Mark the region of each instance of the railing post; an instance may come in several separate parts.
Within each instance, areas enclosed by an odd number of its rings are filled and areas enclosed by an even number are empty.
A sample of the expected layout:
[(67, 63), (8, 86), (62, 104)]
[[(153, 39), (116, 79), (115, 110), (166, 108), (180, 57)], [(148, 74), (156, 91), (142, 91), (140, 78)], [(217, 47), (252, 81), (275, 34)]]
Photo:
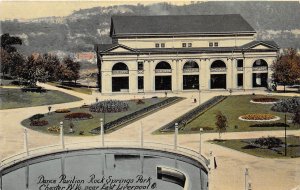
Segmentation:
[(27, 157), (29, 155), (28, 140), (27, 130), (24, 126), (24, 152), (25, 150)]
[(100, 122), (101, 134), (100, 132), (101, 136), (101, 143), (104, 148), (105, 143), (104, 145), (104, 131), (103, 118), (100, 118)]
[(63, 121), (61, 121), (60, 124), (60, 136), (61, 144), (63, 151), (65, 149), (64, 136), (63, 125)]
[(175, 128), (174, 141), (174, 150), (177, 150), (177, 146), (178, 144), (177, 140), (178, 132), (178, 123), (175, 123)]
[(140, 141), (141, 145), (140, 143), (141, 147), (142, 149), (143, 147), (144, 142), (142, 141), (144, 141), (143, 136), (143, 127), (142, 122), (141, 120), (140, 131)]

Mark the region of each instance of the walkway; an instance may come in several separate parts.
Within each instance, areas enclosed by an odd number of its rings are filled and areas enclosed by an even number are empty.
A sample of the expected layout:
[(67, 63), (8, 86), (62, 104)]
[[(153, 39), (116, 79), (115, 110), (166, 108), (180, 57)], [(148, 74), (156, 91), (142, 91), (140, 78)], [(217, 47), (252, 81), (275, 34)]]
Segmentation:
[[(217, 159), (218, 169), (210, 171), (212, 175), (210, 179), (211, 186), (210, 190), (227, 190), (244, 189), (244, 168), (248, 166), (252, 183), (253, 189), (258, 190), (290, 190), (300, 185), (300, 158), (294, 159), (269, 159), (256, 157), (230, 149), (208, 143), (207, 140), (211, 140), (219, 136), (215, 133), (202, 134), (202, 153), (208, 157), (210, 150)], [(198, 92), (189, 92), (191, 93), (172, 94), (168, 94), (168, 96), (178, 95), (186, 97), (187, 99), (147, 116), (144, 118), (105, 136), (106, 140), (114, 141), (115, 140), (139, 140), (139, 130), (142, 122), (144, 130), (144, 141), (154, 141), (166, 143), (173, 143), (173, 135), (151, 135), (153, 131), (184, 113), (194, 108), (198, 104), (192, 103), (192, 98), (198, 98)], [(39, 107), (24, 108), (5, 110), (0, 110), (1, 123), (0, 132), (0, 159), (23, 150), (23, 134), (20, 122), (24, 119), (36, 113), (47, 113), (47, 106), (37, 106)], [(101, 96), (96, 93), (92, 95), (87, 95), (43, 84), (41, 86), (51, 89), (59, 90), (75, 96), (83, 98), (84, 100), (76, 102), (52, 105), (53, 110), (60, 108), (72, 107), (76, 107), (86, 103), (94, 102), (97, 96), (99, 100), (115, 98), (122, 99), (134, 98), (127, 95)], [(58, 144), (59, 140), (58, 136), (51, 135), (29, 130), (29, 144), (30, 148), (44, 146), (51, 144)], [(222, 138), (229, 139), (252, 138), (271, 135), (274, 136), (284, 136), (283, 131), (257, 131), (253, 132), (233, 133), (226, 133)], [(198, 151), (199, 143), (199, 134), (189, 134), (187, 135), (179, 135), (179, 145), (188, 147)], [(201, 92), (201, 101), (203, 102), (214, 96), (226, 93), (227, 96), (229, 92), (221, 91), (215, 91), (211, 92)], [(93, 137), (66, 137), (66, 143), (85, 141), (98, 140), (99, 136)], [(288, 131), (288, 134), (300, 135), (300, 130), (295, 131)], [(136, 95), (135, 98), (141, 98), (145, 95)], [(244, 94), (248, 92), (239, 92), (239, 94)], [(153, 96), (147, 94), (145, 98)], [(165, 96), (162, 92), (161, 96)]]

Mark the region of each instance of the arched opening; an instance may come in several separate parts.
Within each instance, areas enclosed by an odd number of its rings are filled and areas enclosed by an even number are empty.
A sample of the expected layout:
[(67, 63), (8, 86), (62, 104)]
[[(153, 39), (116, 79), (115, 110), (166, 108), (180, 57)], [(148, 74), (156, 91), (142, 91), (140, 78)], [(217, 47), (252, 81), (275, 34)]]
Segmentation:
[(215, 60), (211, 65), (211, 70), (210, 68), (211, 74), (211, 89), (226, 89), (226, 64), (221, 60)]
[(199, 89), (199, 68), (198, 64), (194, 61), (188, 61), (184, 64), (183, 69), (183, 90), (186, 90)]
[(112, 76), (113, 74), (112, 81), (112, 92), (128, 92), (129, 90), (129, 71), (128, 67), (125, 63), (119, 62), (115, 64), (114, 64), (112, 68)]
[(172, 71), (171, 66), (168, 62), (164, 61), (161, 61), (156, 65), (155, 70), (156, 75), (155, 78), (155, 90), (172, 90)]
[(253, 73), (252, 74), (252, 81), (253, 87), (268, 87), (268, 65), (266, 61), (262, 59), (257, 59), (259, 60), (254, 61), (252, 69)]

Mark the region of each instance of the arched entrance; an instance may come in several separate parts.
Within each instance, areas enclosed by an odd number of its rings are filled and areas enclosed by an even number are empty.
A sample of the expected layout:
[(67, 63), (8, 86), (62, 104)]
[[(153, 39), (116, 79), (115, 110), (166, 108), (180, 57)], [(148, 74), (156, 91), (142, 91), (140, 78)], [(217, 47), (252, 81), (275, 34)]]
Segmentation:
[(199, 68), (198, 64), (194, 61), (188, 61), (184, 64), (183, 69), (183, 90), (199, 89)]
[(210, 79), (211, 85), (211, 89), (226, 89), (226, 65), (223, 61), (219, 60), (215, 60), (211, 65), (210, 71), (211, 81)]
[(114, 66), (112, 68), (112, 92), (128, 92), (129, 90), (129, 70), (126, 64), (121, 62), (114, 64)]
[(162, 61), (158, 63), (155, 68), (155, 90), (172, 90), (172, 71), (171, 67), (169, 63), (164, 61)]
[(252, 72), (252, 81), (253, 87), (268, 87), (268, 65), (266, 61), (262, 59), (258, 59), (253, 63)]

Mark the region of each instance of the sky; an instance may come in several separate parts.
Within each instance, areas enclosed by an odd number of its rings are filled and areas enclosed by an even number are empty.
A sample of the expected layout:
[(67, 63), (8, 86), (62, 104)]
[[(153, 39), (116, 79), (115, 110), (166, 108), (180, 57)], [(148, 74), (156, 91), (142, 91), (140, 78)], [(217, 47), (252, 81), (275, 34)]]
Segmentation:
[[(116, 1), (110, 0), (112, 1), (104, 0), (99, 1), (67, 0), (61, 1), (57, 0), (53, 1), (49, 0), (43, 0), (35, 1), (27, 0), (20, 1), (22, 0), (0, 0), (0, 20), (13, 19), (30, 19), (42, 17), (57, 16), (65, 16), (69, 15), (74, 11), (81, 9), (84, 9), (101, 6), (106, 6), (128, 4), (132, 4), (132, 5), (140, 3), (141, 4), (151, 4), (159, 2), (163, 2), (160, 0), (151, 0), (153, 1), (142, 0), (138, 1), (134, 0), (122, 0)], [(171, 4), (189, 4), (188, 0), (182, 1), (184, 0), (179, 0), (175, 1), (173, 0)]]

